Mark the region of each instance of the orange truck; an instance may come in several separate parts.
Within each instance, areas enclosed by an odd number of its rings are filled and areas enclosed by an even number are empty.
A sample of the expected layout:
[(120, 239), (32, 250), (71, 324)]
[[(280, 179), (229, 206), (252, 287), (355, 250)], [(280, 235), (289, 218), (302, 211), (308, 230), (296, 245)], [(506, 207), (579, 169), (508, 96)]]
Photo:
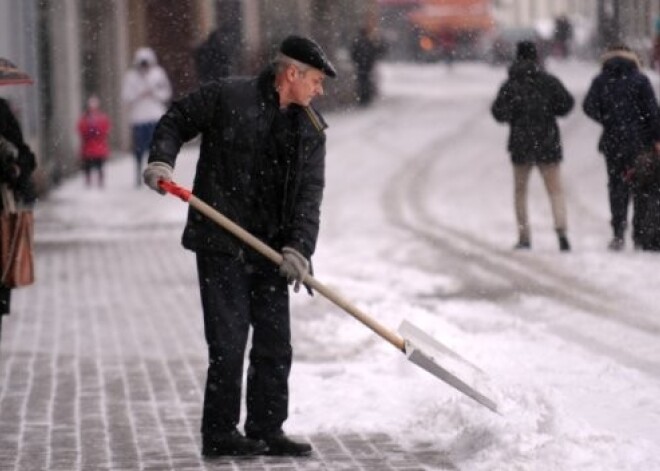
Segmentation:
[(485, 36), (493, 29), (495, 24), (492, 12), (491, 0), (420, 0), (415, 8), (408, 11), (408, 18), (417, 36), (418, 56), (422, 59), (431, 61), (438, 60), (471, 59), (482, 58), (484, 53), (483, 46)]

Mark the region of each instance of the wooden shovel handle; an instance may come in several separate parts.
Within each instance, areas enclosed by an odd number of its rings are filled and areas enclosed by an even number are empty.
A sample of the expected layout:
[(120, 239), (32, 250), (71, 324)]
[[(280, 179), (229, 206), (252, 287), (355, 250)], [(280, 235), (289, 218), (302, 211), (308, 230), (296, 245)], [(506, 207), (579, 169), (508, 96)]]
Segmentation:
[[(160, 186), (166, 191), (186, 201), (194, 208), (277, 265), (281, 264), (283, 260), (282, 255), (206, 203), (195, 196), (189, 191), (172, 182), (160, 181)], [(317, 291), (390, 343), (400, 351), (405, 353), (405, 343), (402, 337), (387, 328), (309, 274), (308, 273), (303, 281), (313, 289)]]

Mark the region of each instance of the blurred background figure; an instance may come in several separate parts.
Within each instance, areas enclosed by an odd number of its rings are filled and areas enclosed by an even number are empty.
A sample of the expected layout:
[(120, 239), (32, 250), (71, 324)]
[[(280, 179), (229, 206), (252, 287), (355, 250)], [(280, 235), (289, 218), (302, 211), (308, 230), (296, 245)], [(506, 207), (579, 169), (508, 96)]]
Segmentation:
[(652, 67), (655, 71), (660, 73), (660, 33), (656, 33), (653, 43), (651, 54), (650, 62)]
[(156, 124), (160, 118), (165, 112), (172, 94), (171, 84), (164, 69), (158, 65), (156, 54), (151, 48), (141, 47), (135, 53), (133, 65), (125, 74), (122, 91), (122, 99), (128, 105), (129, 119), (132, 130), (132, 143), (136, 166), (135, 185), (139, 187), (142, 183), (142, 166), (144, 154), (148, 151)]
[(78, 130), (81, 141), (81, 156), (86, 185), (89, 188), (92, 184), (92, 172), (95, 170), (97, 174), (97, 182), (99, 187), (104, 187), (104, 164), (108, 157), (109, 153), (108, 137), (111, 127), (111, 122), (109, 118), (101, 109), (100, 100), (95, 94), (88, 98), (85, 110), (78, 123)]
[(451, 67), (453, 63), (457, 45), (456, 38), (455, 34), (449, 29), (444, 29), (439, 35), (439, 43), (441, 50), (441, 55), (443, 60), (449, 69)]
[(374, 28), (368, 26), (364, 26), (359, 29), (358, 34), (353, 41), (351, 48), (351, 58), (355, 65), (356, 81), (356, 96), (358, 104), (362, 106), (366, 106), (374, 99), (376, 92), (376, 86), (373, 77), (373, 71), (378, 58), (382, 56), (385, 52), (385, 46), (382, 40), (378, 36)]
[(650, 54), (650, 66), (655, 72), (660, 74), (660, 16), (656, 20), (655, 25), (653, 42)]
[(555, 19), (554, 38), (554, 51), (557, 56), (561, 58), (567, 58), (570, 54), (570, 48), (573, 35), (573, 27), (571, 22), (566, 15), (560, 15)]
[(220, 29), (215, 29), (210, 33), (205, 41), (196, 48), (195, 53), (195, 63), (200, 86), (210, 82), (215, 81), (219, 78), (229, 76), (231, 69), (231, 56), (224, 37)]

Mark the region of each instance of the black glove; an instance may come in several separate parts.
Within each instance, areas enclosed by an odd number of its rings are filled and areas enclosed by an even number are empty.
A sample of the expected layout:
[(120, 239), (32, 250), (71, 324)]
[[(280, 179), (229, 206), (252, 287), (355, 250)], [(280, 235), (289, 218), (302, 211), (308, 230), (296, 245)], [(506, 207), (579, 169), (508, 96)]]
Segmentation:
[(149, 163), (143, 172), (143, 180), (148, 187), (159, 193), (164, 195), (167, 192), (161, 188), (158, 184), (160, 180), (168, 181), (172, 181), (173, 168), (166, 163), (157, 161), (155, 162)]
[(282, 254), (283, 260), (279, 268), (279, 272), (282, 276), (286, 277), (289, 283), (294, 283), (294, 292), (298, 292), (306, 276), (309, 272), (309, 262), (305, 257), (296, 250), (290, 247), (284, 247), (282, 250)]

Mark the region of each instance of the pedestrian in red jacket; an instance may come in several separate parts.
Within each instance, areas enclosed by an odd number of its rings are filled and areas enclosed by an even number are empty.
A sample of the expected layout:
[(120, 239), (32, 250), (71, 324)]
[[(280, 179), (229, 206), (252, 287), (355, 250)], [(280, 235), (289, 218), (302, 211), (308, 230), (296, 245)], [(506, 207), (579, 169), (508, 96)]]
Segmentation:
[(91, 186), (92, 172), (95, 169), (98, 175), (98, 183), (99, 187), (103, 187), (104, 183), (104, 175), (103, 166), (109, 155), (108, 137), (111, 126), (110, 118), (100, 109), (100, 101), (97, 96), (93, 95), (89, 97), (85, 111), (78, 123), (78, 129), (81, 139), (81, 155), (86, 184), (88, 187)]

